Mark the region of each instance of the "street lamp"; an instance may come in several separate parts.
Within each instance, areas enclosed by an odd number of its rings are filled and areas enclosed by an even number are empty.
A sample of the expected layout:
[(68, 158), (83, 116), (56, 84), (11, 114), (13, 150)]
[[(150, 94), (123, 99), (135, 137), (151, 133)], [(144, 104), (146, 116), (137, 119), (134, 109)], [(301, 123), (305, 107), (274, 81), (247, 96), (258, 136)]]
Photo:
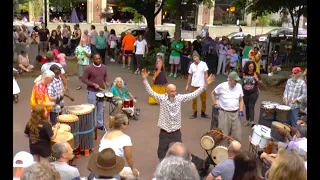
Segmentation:
[(46, 28), (47, 26), (47, 22), (48, 24), (47, 19), (47, 13), (48, 15), (47, 10), (47, 0), (44, 0), (44, 11), (43, 16), (45, 24)]

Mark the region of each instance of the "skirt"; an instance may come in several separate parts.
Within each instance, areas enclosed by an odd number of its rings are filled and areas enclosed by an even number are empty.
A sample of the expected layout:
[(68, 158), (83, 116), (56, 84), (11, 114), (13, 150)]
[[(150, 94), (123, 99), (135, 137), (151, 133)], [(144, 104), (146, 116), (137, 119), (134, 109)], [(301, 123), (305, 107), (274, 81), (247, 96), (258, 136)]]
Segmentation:
[[(160, 94), (165, 94), (166, 92), (167, 85), (155, 85), (153, 82), (152, 85), (152, 90), (157, 93)], [(148, 101), (149, 104), (154, 105), (158, 104), (157, 100), (154, 98), (149, 96)]]
[(18, 94), (20, 93), (20, 89), (16, 80), (14, 78), (13, 81), (13, 95)]

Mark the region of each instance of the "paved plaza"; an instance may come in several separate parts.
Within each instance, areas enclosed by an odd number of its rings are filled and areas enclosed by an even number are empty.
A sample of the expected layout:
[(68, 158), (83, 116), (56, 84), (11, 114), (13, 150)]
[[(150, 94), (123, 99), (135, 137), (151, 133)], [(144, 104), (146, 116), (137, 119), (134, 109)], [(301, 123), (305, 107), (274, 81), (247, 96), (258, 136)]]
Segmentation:
[[(158, 163), (157, 153), (159, 129), (157, 125), (159, 110), (159, 106), (154, 106), (148, 105), (147, 101), (148, 97), (143, 86), (141, 75), (134, 75), (126, 69), (121, 69), (119, 64), (112, 64), (108, 61), (108, 69), (109, 83), (119, 76), (127, 83), (128, 88), (133, 95), (138, 97), (138, 105), (141, 110), (140, 121), (131, 121), (126, 133), (131, 137), (133, 145), (133, 153), (134, 165), (140, 172), (139, 180), (150, 180), (152, 177)], [(19, 103), (13, 105), (13, 156), (18, 152), (22, 150), (29, 151), (28, 139), (24, 134), (25, 126), (29, 119), (30, 115), (30, 106), (29, 102), (34, 78), (19, 78), (18, 83), (21, 90)], [(197, 119), (188, 119), (192, 114), (191, 102), (187, 102), (182, 105), (182, 140), (191, 153), (204, 159), (206, 158), (205, 152), (200, 145), (200, 139), (203, 134), (209, 130), (210, 124), (210, 120), (201, 118), (199, 115)], [(73, 102), (66, 98), (66, 105), (75, 105), (87, 103), (87, 95), (85, 87), (81, 90), (77, 91), (78, 81), (77, 77), (70, 77), (69, 84), (70, 94), (75, 97), (75, 101)], [(211, 101), (210, 92), (220, 83), (228, 79), (221, 75), (216, 77), (216, 81), (208, 88), (207, 95), (207, 114), (211, 115)], [(88, 157), (83, 156), (75, 160), (76, 166), (79, 170), (82, 177), (87, 177), (89, 173), (87, 167)], [(261, 92), (256, 106), (256, 121), (258, 121), (259, 110), (261, 101), (279, 101), (279, 98), (272, 95), (266, 92)], [(187, 93), (185, 90), (186, 80), (169, 78), (169, 83), (176, 84), (178, 93)], [(242, 144), (244, 150), (248, 150), (249, 143), (248, 138), (251, 131), (249, 127), (242, 127)], [(95, 152), (98, 150), (99, 142), (103, 135), (103, 131), (98, 133), (98, 139), (95, 143)], [(107, 124), (108, 114), (108, 106), (106, 106), (105, 113), (105, 124)], [(200, 98), (197, 103), (200, 110)], [(151, 83), (151, 76), (148, 81)]]

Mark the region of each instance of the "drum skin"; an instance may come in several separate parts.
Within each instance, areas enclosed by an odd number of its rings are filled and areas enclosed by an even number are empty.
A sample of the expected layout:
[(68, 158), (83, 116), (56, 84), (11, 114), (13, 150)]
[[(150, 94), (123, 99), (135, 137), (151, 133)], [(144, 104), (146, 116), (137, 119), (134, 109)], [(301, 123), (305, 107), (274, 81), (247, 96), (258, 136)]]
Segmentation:
[(223, 161), (228, 159), (228, 151), (227, 147), (221, 146), (216, 146), (213, 150), (211, 155), (212, 159), (216, 165), (217, 164), (218, 164)]
[(53, 145), (58, 142), (62, 142), (65, 141), (69, 143), (73, 150), (75, 148), (74, 141), (74, 137), (71, 133), (67, 132), (58, 132), (55, 139), (51, 140), (51, 145)]
[(71, 128), (68, 124), (62, 123), (61, 122), (60, 127), (58, 131), (59, 132), (67, 132), (71, 133)]
[(289, 129), (291, 128), (279, 122), (274, 121), (273, 123), (272, 121), (271, 133), (271, 137), (276, 140), (281, 142), (285, 142), (286, 138), (286, 137), (281, 134), (279, 129), (283, 129), (284, 131), (288, 131), (288, 132), (292, 131)]

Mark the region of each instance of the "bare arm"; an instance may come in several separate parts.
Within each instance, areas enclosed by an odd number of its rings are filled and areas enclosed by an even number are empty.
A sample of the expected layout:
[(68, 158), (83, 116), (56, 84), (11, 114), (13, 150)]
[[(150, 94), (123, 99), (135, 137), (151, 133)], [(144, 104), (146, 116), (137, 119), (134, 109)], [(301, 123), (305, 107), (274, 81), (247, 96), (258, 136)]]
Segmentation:
[(189, 86), (192, 79), (192, 74), (189, 73), (187, 81), (187, 86), (186, 84), (187, 88)]
[(239, 110), (240, 111), (244, 112), (243, 111), (244, 107), (244, 102), (243, 97), (244, 96), (240, 97)]
[(207, 86), (207, 85), (204, 86), (199, 88), (195, 91), (191, 93), (180, 95), (182, 98), (182, 102), (185, 102), (190, 101), (197, 97), (198, 96), (205, 90), (206, 90)]
[(216, 105), (216, 97), (217, 95), (214, 89), (211, 93), (212, 105)]
[(149, 48), (147, 44), (145, 47), (146, 48), (146, 52), (144, 53), (148, 54), (149, 50)]
[(53, 128), (53, 132), (54, 132), (52, 137), (49, 139), (54, 140), (56, 137), (58, 132), (58, 128)]
[(134, 170), (133, 163), (133, 159), (131, 149), (132, 151), (132, 146), (125, 146), (123, 147), (124, 149), (124, 155), (128, 164), (132, 171)]

